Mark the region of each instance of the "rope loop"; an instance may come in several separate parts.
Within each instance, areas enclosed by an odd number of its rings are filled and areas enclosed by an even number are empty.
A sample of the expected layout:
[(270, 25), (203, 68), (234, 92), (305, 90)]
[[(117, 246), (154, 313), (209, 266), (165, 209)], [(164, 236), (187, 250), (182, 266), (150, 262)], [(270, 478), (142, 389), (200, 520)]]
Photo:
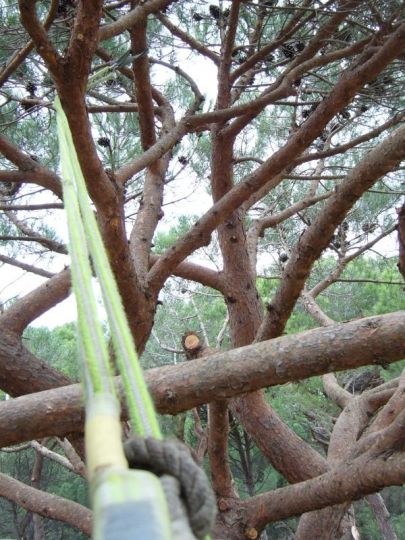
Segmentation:
[[(180, 489), (180, 497), (187, 511), (189, 524), (196, 538), (201, 539), (210, 532), (213, 525), (216, 513), (216, 501), (204, 471), (196, 464), (186, 446), (178, 441), (168, 440), (159, 440), (152, 438), (143, 438), (134, 435), (124, 443), (124, 451), (130, 468), (139, 468), (148, 470), (159, 476), (170, 475), (178, 480)], [(171, 494), (165, 489), (168, 500), (169, 509), (175, 505), (170, 500)]]

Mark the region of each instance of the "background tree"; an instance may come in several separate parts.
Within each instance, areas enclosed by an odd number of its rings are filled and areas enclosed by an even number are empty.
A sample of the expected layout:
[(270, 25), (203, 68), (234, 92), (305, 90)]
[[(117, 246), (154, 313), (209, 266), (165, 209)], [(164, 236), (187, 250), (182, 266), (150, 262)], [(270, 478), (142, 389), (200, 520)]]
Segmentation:
[[(207, 454), (219, 511), (214, 536), (221, 538), (256, 538), (269, 523), (301, 514), (295, 538), (340, 538), (354, 529), (351, 501), (404, 480), (403, 425), (403, 374), (387, 383), (373, 370), (375, 387), (356, 396), (330, 372), (368, 364), (389, 364), (405, 357), (404, 312), (378, 315), (403, 308), (401, 277), (394, 268), (395, 226), (403, 192), (401, 163), (405, 156), (403, 94), (405, 27), (402, 2), (393, 0), (382, 5), (358, 0), (194, 3), (164, 0), (106, 2), (1, 0), (1, 125), (1, 261), (46, 279), (37, 288), (17, 299), (4, 298), (0, 344), (0, 388), (17, 399), (4, 401), (0, 408), (0, 440), (3, 445), (67, 433), (79, 454), (82, 416), (77, 387), (56, 391), (51, 389), (70, 384), (75, 370), (47, 361), (43, 353), (28, 347), (22, 335), (31, 322), (70, 295), (70, 282), (63, 231), (59, 224), (63, 220), (53, 100), (58, 92), (70, 125), (76, 149), (139, 353), (158, 366), (156, 344), (164, 344), (174, 366), (154, 370), (146, 375), (159, 412), (172, 414), (192, 409), (196, 460)], [(292, 430), (278, 413), (277, 394), (259, 389), (306, 378), (321, 373), (324, 393), (343, 410), (333, 426), (326, 456), (327, 433), (319, 448), (308, 445), (305, 428)], [(167, 318), (171, 311), (184, 316), (178, 328), (201, 330), (204, 340), (198, 359), (180, 363), (180, 335)], [(252, 448), (258, 461), (266, 460), (292, 486), (266, 485), (264, 493), (256, 494), (259, 478), (253, 474)], [(87, 530), (89, 513), (83, 508), (79, 520), (68, 503), (52, 516)], [(88, 78), (107, 66), (113, 68), (108, 78), (100, 76), (97, 89), (87, 90)], [(0, 477), (0, 494), (21, 504), (11, 489), (10, 478)], [(41, 513), (38, 490), (28, 492), (29, 509)], [(233, 482), (244, 459), (245, 485)], [(364, 301), (364, 286), (381, 302)], [(206, 429), (202, 404), (210, 402)], [(230, 351), (221, 357), (216, 350), (222, 345)], [(311, 334), (294, 334), (308, 327), (315, 327)], [(181, 435), (185, 417), (175, 428)]]

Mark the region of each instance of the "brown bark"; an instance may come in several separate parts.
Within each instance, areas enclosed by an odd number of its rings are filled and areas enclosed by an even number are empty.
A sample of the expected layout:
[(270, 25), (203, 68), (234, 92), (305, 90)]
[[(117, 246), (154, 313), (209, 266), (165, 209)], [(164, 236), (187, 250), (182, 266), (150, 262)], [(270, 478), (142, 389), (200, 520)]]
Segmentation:
[[(345, 456), (349, 456), (355, 443), (367, 427), (370, 419), (381, 404), (385, 404), (388, 399), (395, 401), (394, 396), (399, 394), (390, 389), (388, 393), (382, 389), (376, 397), (366, 393), (359, 397), (355, 397), (339, 386), (335, 376), (331, 373), (323, 376), (324, 388), (328, 396), (344, 409), (337, 421), (333, 430), (328, 451), (328, 468), (334, 464), (344, 461)], [(352, 520), (350, 514), (350, 502), (302, 515), (296, 533), (297, 540), (311, 539), (315, 534), (317, 538), (328, 540), (334, 538), (338, 539), (347, 536), (351, 537), (350, 530)], [(334, 325), (334, 321), (325, 315), (314, 300), (314, 296), (327, 286), (328, 277), (312, 290), (311, 294), (303, 293), (305, 306), (310, 314), (324, 326)], [(340, 261), (336, 273), (346, 264), (346, 257)], [(383, 410), (389, 409), (386, 404)], [(353, 258), (357, 255), (353, 254)]]
[(348, 499), (355, 500), (368, 493), (372, 493), (379, 490), (387, 482), (391, 481), (400, 485), (405, 481), (404, 472), (405, 458), (403, 453), (396, 453), (389, 458), (385, 455), (375, 456), (366, 454), (356, 459), (348, 461), (319, 477), (265, 494), (251, 499), (246, 502), (247, 512), (251, 513), (250, 522), (255, 524), (257, 529), (274, 520), (283, 519), (292, 515), (299, 515), (307, 511), (344, 502)]
[(146, 4), (142, 4), (136, 7), (118, 20), (106, 25), (99, 29), (98, 40), (101, 41), (108, 39), (123, 32), (124, 31), (133, 27), (146, 17), (149, 14), (158, 12), (163, 9), (174, 0), (149, 0)]
[[(361, 396), (350, 399), (338, 419), (334, 427), (330, 440), (326, 465), (327, 469), (341, 466), (351, 455), (353, 447), (367, 425), (375, 410), (366, 399)], [(321, 539), (339, 539), (342, 535), (342, 527), (346, 527), (347, 513), (350, 507), (350, 502), (348, 498), (343, 504), (336, 506), (329, 507), (317, 512), (305, 514), (301, 517), (296, 533), (297, 540), (304, 540), (315, 537)]]
[[(32, 487), (39, 490), (40, 488), (41, 478), (43, 466), (43, 456), (36, 450), (34, 464), (31, 477), (31, 483)], [(33, 512), (32, 516), (34, 533), (33, 536), (33, 540), (44, 540), (44, 526), (42, 518), (39, 514)]]
[[(395, 391), (384, 389), (367, 399), (351, 400), (328, 372), (378, 362), (390, 363), (405, 355), (403, 313), (337, 325), (310, 300), (338, 277), (353, 255), (340, 257), (336, 271), (308, 294), (304, 286), (312, 268), (330, 242), (331, 235), (363, 193), (404, 158), (405, 129), (401, 127), (359, 162), (334, 192), (317, 194), (320, 178), (341, 178), (316, 171), (307, 197), (277, 213), (259, 219), (246, 239), (246, 211), (259, 200), (267, 206), (266, 195), (283, 181), (307, 179), (306, 174), (292, 168), (314, 159), (326, 159), (370, 140), (404, 120), (401, 112), (382, 125), (339, 146), (332, 144), (328, 123), (349, 105), (360, 116), (360, 92), (396, 59), (405, 42), (405, 26), (397, 14), (381, 15), (378, 7), (356, 0), (340, 0), (321, 9), (304, 0), (298, 6), (233, 1), (228, 14), (218, 18), (216, 47), (176, 26), (180, 18), (158, 13), (171, 4), (170, 0), (129, 1), (130, 11), (102, 22), (103, 4), (100, 0), (75, 2), (75, 14), (65, 26), (69, 37), (65, 52), (54, 46), (54, 35), (46, 33), (58, 2), (52, 2), (47, 23), (40, 23), (33, 1), (19, 0), (21, 19), (58, 90), (73, 136), (74, 142), (138, 350), (142, 352), (152, 328), (159, 291), (172, 274), (218, 289), (223, 295), (228, 308), (232, 351), (182, 365), (149, 371), (146, 376), (159, 411), (174, 413), (211, 401), (209, 447), (214, 485), (223, 505), (219, 526), (224, 538), (253, 538), (279, 505), (271, 496), (242, 503), (233, 497), (230, 471), (220, 463), (226, 463), (228, 426), (227, 400), (244, 428), (276, 468), (293, 483), (322, 474), (308, 483), (277, 492), (284, 507), (279, 515), (321, 508), (325, 503), (344, 505), (340, 508), (326, 510), (307, 536), (321, 538), (336, 528), (346, 502), (344, 489), (353, 499), (379, 485), (384, 466), (378, 453), (368, 455), (372, 464), (365, 488), (356, 477), (341, 480), (345, 463), (355, 475), (366, 471), (361, 453), (368, 444), (376, 446), (380, 438), (395, 449), (398, 444), (397, 419), (401, 419), (403, 380)], [(211, 190), (214, 205), (160, 257), (151, 254), (153, 238), (160, 217), (171, 152), (184, 135), (211, 132)], [(0, 319), (4, 333), (0, 346), (0, 386), (14, 396), (71, 383), (30, 354), (21, 341), (21, 333), (30, 322), (68, 294), (69, 278), (66, 270), (32, 293), (18, 301)], [(346, 408), (335, 427), (330, 447), (329, 472), (325, 460), (291, 431), (266, 402), (260, 388), (325, 373), (324, 384), (330, 396)], [(67, 386), (0, 404), (0, 439), (11, 442), (49, 431), (65, 434), (83, 429), (79, 387)], [(297, 242), (261, 329), (262, 311), (256, 285), (256, 256), (258, 235), (271, 226), (324, 199), (329, 200)], [(144, 152), (108, 174), (97, 152), (88, 111), (103, 111), (103, 105), (87, 106), (86, 95), (104, 105), (104, 111), (136, 111), (140, 134), (133, 132)], [(203, 98), (194, 81), (181, 68), (159, 59), (149, 59), (146, 25), (153, 13), (162, 24), (162, 39), (173, 37), (173, 59), (177, 40), (219, 69), (216, 109), (198, 114)], [(237, 162), (235, 137), (249, 137), (248, 124), (254, 119), (274, 118), (268, 105), (285, 105), (291, 114), (291, 133), (272, 155), (253, 156), (259, 166), (248, 175), (234, 177)], [(121, 101), (99, 91), (86, 92), (89, 73), (96, 68), (95, 55), (107, 62), (116, 60), (98, 47), (100, 42), (125, 32), (130, 32), (132, 53), (146, 53), (136, 58), (131, 67), (120, 67), (118, 72), (135, 91), (137, 103)], [(5, 138), (0, 138), (0, 151), (18, 169), (0, 172), (0, 182), (34, 182), (60, 195), (60, 179)], [(182, 77), (191, 90), (191, 100), (176, 122), (171, 102), (151, 85), (150, 64), (161, 65)], [(299, 296), (310, 313), (331, 328), (285, 337), (247, 348), (252, 341), (281, 335)], [(143, 199), (127, 243), (124, 188), (139, 172), (144, 176)], [(209, 244), (213, 233), (217, 233), (224, 267), (218, 273), (185, 260), (200, 247)], [(321, 74), (329, 91), (306, 118), (299, 112), (309, 96), (300, 79)], [(340, 23), (350, 26), (363, 8), (369, 17), (355, 38), (339, 40)], [(42, 240), (7, 209), (9, 217), (28, 240), (58, 251), (58, 245)], [(14, 98), (18, 106), (51, 109), (50, 102), (36, 96)], [(21, 62), (32, 44), (27, 45), (0, 74), (0, 83)], [(285, 19), (279, 32), (271, 33), (266, 25), (274, 12)], [(356, 443), (375, 408), (389, 398), (375, 422)], [(262, 73), (270, 59), (269, 82), (255, 86), (254, 77)], [(328, 134), (328, 143), (316, 152), (308, 152), (316, 138)], [(399, 215), (400, 271), (404, 274), (402, 224)], [(351, 63), (337, 82), (333, 71)], [(287, 55), (298, 38), (299, 52)], [(244, 30), (246, 12), (254, 25)], [(363, 250), (373, 247), (376, 237), (363, 245)], [(238, 51), (246, 55), (241, 63), (236, 62)], [(319, 488), (325, 498), (320, 501), (314, 490)], [(348, 449), (355, 446), (358, 453), (353, 457)], [(394, 469), (401, 458), (394, 454)], [(260, 505), (269, 503), (270, 513)], [(21, 406), (30, 407), (22, 416)], [(15, 236), (1, 236), (7, 241)]]
[(13, 396), (17, 396), (33, 392), (37, 392), (69, 384), (72, 382), (69, 378), (29, 352), (23, 344), (20, 337), (3, 329), (0, 344), (0, 362), (1, 366), (0, 375), (0, 386), (2, 390)]
[[(329, 96), (317, 109), (316, 114), (312, 115), (291, 138), (288, 144), (277, 152), (253, 173), (226, 193), (195, 225), (192, 230), (172, 246), (169, 252), (163, 255), (150, 273), (150, 280), (152, 287), (162, 283), (168, 274), (196, 248), (206, 245), (214, 228), (225, 221), (234, 211), (240, 205), (264, 184), (269, 182), (269, 177), (273, 178), (290, 164), (291, 156), (301, 153), (322, 131), (331, 118), (348, 103), (359, 88), (379, 73), (397, 54), (398, 49), (405, 40), (405, 25), (402, 25), (381, 49), (359, 67), (356, 65), (352, 70), (344, 74)], [(235, 115), (243, 106), (239, 106), (230, 109), (230, 115)], [(283, 91), (277, 90), (277, 99), (283, 96)], [(223, 109), (220, 115), (225, 118), (227, 109)], [(384, 167), (378, 167), (377, 170), (383, 175)], [(402, 156), (401, 151), (396, 147), (397, 152)], [(265, 105), (269, 102), (266, 95)], [(389, 166), (386, 161), (383, 165)], [(192, 120), (187, 120), (190, 125)], [(263, 336), (266, 334), (263, 328)]]
[(268, 308), (268, 314), (264, 321), (257, 337), (258, 340), (278, 336), (282, 332), (309, 275), (311, 268), (322, 252), (329, 244), (336, 228), (343, 220), (348, 211), (369, 187), (402, 160), (405, 156), (405, 127), (402, 126), (389, 136), (366, 156), (352, 171), (348, 176), (346, 181), (336, 190), (334, 195), (329, 199), (323, 211), (301, 237), (290, 257), (285, 269), (284, 278), (270, 304)]
[(0, 325), (5, 331), (19, 336), (28, 325), (55, 305), (67, 298), (70, 292), (70, 271), (66, 269), (57, 274), (33, 291), (24, 296), (15, 302), (0, 318)]
[(90, 510), (77, 503), (55, 495), (49, 494), (29, 486), (6, 475), (0, 473), (0, 496), (16, 503), (28, 510), (49, 519), (53, 519), (64, 522), (88, 535), (91, 535), (92, 518), (92, 514)]
[(28, 272), (48, 278), (53, 277), (53, 273), (26, 263), (17, 260), (13, 258), (2, 255), (0, 255), (0, 261), (6, 264), (20, 268)]
[(235, 399), (231, 411), (235, 413), (248, 433), (254, 438), (256, 444), (273, 466), (277, 470), (290, 482), (298, 482), (318, 475), (324, 472), (326, 467), (324, 458), (308, 445), (289, 428), (265, 401), (262, 393), (256, 392), (245, 397)]
[(227, 401), (212, 401), (208, 407), (209, 434), (208, 441), (208, 455), (210, 460), (211, 476), (212, 486), (217, 497), (236, 497), (237, 493), (235, 489), (232, 474), (229, 466), (228, 447), (229, 424), (228, 417), (229, 413)]
[(383, 497), (378, 493), (367, 495), (366, 500), (372, 509), (377, 520), (381, 535), (381, 540), (397, 540), (397, 536), (391, 523), (389, 519), (390, 515), (385, 504)]
[[(133, 259), (136, 263), (136, 269), (139, 282), (143, 287), (147, 287), (147, 276), (150, 265), (150, 255), (153, 236), (159, 221), (164, 213), (162, 208), (165, 180), (171, 156), (170, 152), (151, 165), (146, 170), (142, 199), (135, 223), (130, 236), (130, 248)], [(145, 151), (156, 142), (156, 136), (154, 126), (155, 119), (152, 98), (153, 94), (160, 107), (162, 122), (162, 131), (166, 133), (175, 128), (174, 114), (169, 102), (160, 94), (152, 89), (149, 77), (149, 64), (147, 58), (142, 57), (134, 63), (135, 87), (139, 109), (141, 141)], [(141, 51), (146, 49), (146, 35), (139, 31), (131, 37), (134, 51)]]
[[(405, 354), (404, 332), (405, 328), (405, 316), (403, 312), (357, 320), (332, 327), (313, 330), (233, 350), (204, 359), (198, 359), (188, 363), (152, 369), (144, 373), (157, 409), (161, 414), (174, 414), (214, 400), (219, 397), (224, 399), (243, 393), (308, 377), (382, 361), (389, 363), (403, 358)], [(83, 419), (80, 385), (72, 385), (61, 390), (56, 389), (0, 403), (0, 445), (5, 446), (37, 437), (81, 431)], [(5, 391), (14, 384), (7, 378), (1, 382)], [(325, 356), (324, 350), (331, 350), (330, 356)], [(44, 366), (44, 374), (49, 369)]]
[(400, 272), (405, 280), (405, 202), (398, 211), (398, 234), (399, 254), (399, 258), (398, 267)]
[[(228, 404), (227, 400), (216, 400), (210, 402), (208, 406), (208, 436), (207, 447), (210, 464), (211, 478), (212, 485), (217, 498), (236, 497), (237, 494), (233, 486), (233, 480), (229, 464), (228, 449), (228, 435), (229, 431)], [(183, 337), (182, 342), (187, 358), (193, 362), (196, 358), (205, 359), (218, 352), (203, 344), (201, 338), (197, 333), (191, 332), (187, 332)]]
[(98, 222), (123, 301), (125, 310), (139, 350), (143, 350), (152, 326), (158, 291), (152, 291), (146, 295), (140, 288), (127, 243), (122, 205), (122, 192), (106, 173), (98, 156), (93, 139), (85, 103), (85, 94), (91, 59), (98, 43), (98, 33), (102, 2), (98, 1), (86, 7), (81, 3), (76, 16), (69, 46), (64, 59), (60, 57), (49, 40), (44, 29), (35, 15), (35, 5), (24, 0), (20, 0), (21, 19), (55, 80), (60, 98), (70, 127), (78, 159), (91, 197), (98, 211)]
[(30, 156), (22, 151), (10, 141), (2, 135), (0, 138), (0, 151), (8, 160), (18, 167), (18, 171), (13, 170), (9, 171), (2, 171), (4, 179), (0, 177), (3, 181), (18, 181), (27, 180), (37, 184), (46, 188), (53, 192), (60, 197), (61, 195), (61, 185), (59, 177), (48, 169), (42, 166)]

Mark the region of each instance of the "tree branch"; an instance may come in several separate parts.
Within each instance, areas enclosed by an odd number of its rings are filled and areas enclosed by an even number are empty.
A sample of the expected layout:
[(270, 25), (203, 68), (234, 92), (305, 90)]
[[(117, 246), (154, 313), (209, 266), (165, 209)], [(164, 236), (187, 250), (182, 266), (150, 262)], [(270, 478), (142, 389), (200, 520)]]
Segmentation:
[(220, 59), (219, 55), (204, 46), (198, 41), (188, 34), (173, 24), (165, 15), (159, 14), (157, 18), (172, 34), (180, 39), (185, 43), (190, 46), (190, 48), (198, 52), (203, 56), (208, 58), (214, 62), (214, 64), (219, 65)]
[(42, 166), (35, 160), (22, 151), (9, 140), (0, 134), (0, 151), (6, 158), (17, 166), (21, 170), (17, 171), (0, 171), (0, 180), (16, 182), (21, 181), (30, 181), (49, 189), (61, 198), (62, 189), (59, 177), (48, 169)]
[(362, 194), (376, 181), (398, 164), (405, 156), (405, 126), (401, 126), (368, 154), (355, 166), (349, 174), (346, 181), (338, 187), (333, 196), (329, 199), (322, 212), (307, 230), (303, 233), (291, 254), (286, 266), (283, 280), (276, 292), (256, 339), (259, 340), (280, 335), (304, 286), (306, 280), (315, 261), (329, 244), (331, 240), (335, 229)]
[(45, 28), (38, 19), (36, 12), (36, 0), (19, 0), (18, 2), (20, 10), (22, 24), (30, 35), (35, 46), (47, 63), (53, 73), (57, 74), (61, 74), (59, 62), (62, 59), (49, 39)]
[[(224, 399), (267, 387), (335, 371), (339, 371), (381, 362), (389, 364), (405, 357), (405, 312), (397, 312), (391, 314), (352, 321), (259, 343), (217, 354), (205, 359), (146, 371), (145, 376), (157, 409), (161, 414), (174, 414), (217, 399)], [(32, 439), (58, 434), (82, 431), (83, 416), (80, 384), (61, 389), (56, 389), (0, 403), (0, 447)], [(0, 372), (4, 374), (0, 379), (0, 385), (8, 394), (15, 372), (8, 376), (3, 370), (10, 367), (10, 357), (16, 360), (11, 348), (2, 362)], [(4, 336), (0, 343), (4, 351)], [(23, 369), (17, 365), (17, 374)], [(325, 350), (333, 351), (325, 356)], [(45, 410), (42, 403), (49, 404)], [(45, 377), (47, 369), (42, 369)]]
[[(27, 57), (34, 47), (34, 43), (31, 39), (24, 47), (19, 50), (14, 52), (12, 56), (0, 74), (0, 88), (5, 83), (8, 78), (21, 64)], [(50, 8), (46, 19), (44, 23), (44, 29), (48, 30), (54, 20), (57, 13), (58, 5), (58, 0), (52, 0)]]
[(63, 300), (67, 298), (70, 293), (70, 272), (68, 268), (48, 279), (44, 284), (34, 290), (18, 300), (0, 316), (0, 326), (10, 332), (17, 334), (21, 334), (26, 327), (34, 320)]
[(375, 455), (368, 453), (358, 458), (349, 460), (320, 476), (295, 485), (279, 489), (250, 499), (244, 503), (246, 512), (250, 515), (248, 519), (249, 523), (255, 524), (255, 528), (261, 530), (266, 524), (310, 511), (323, 508), (348, 501), (361, 499), (364, 495), (378, 491), (387, 485), (400, 485), (405, 482), (405, 454), (401, 453), (394, 454), (388, 458), (385, 454)]
[(13, 212), (6, 211), (6, 215), (10, 220), (24, 235), (20, 240), (27, 240), (34, 241), (38, 243), (47, 249), (54, 252), (62, 254), (67, 254), (67, 247), (63, 244), (55, 240), (47, 238), (39, 234), (17, 218)]
[(92, 525), (92, 511), (77, 503), (61, 497), (31, 487), (0, 472), (0, 496), (16, 503), (29, 511), (50, 519), (61, 521), (79, 530), (85, 534), (91, 535)]
[(49, 272), (45, 270), (26, 263), (22, 262), (10, 257), (0, 254), (0, 261), (6, 264), (20, 268), (28, 272), (33, 273), (39, 275), (43, 277), (50, 278), (54, 276), (54, 273)]
[(103, 41), (120, 34), (127, 30), (129, 30), (139, 23), (140, 21), (145, 19), (150, 14), (156, 14), (161, 10), (171, 4), (174, 0), (149, 0), (149, 1), (138, 6), (112, 23), (101, 27), (98, 34), (98, 40)]
[[(30, 446), (43, 456), (57, 463), (75, 474), (79, 474), (79, 473), (71, 462), (65, 457), (58, 453), (51, 450), (45, 446), (40, 444), (36, 441), (31, 441)], [(84, 471), (82, 470), (80, 475), (84, 476)]]
[[(151, 285), (162, 283), (175, 267), (194, 250), (208, 243), (212, 232), (220, 223), (225, 221), (244, 201), (266, 184), (270, 187), (274, 187), (280, 182), (276, 175), (290, 165), (291, 155), (301, 153), (316, 137), (320, 135), (325, 126), (334, 115), (347, 105), (360, 87), (375, 76), (396, 56), (399, 46), (405, 42), (405, 22), (369, 61), (344, 74), (329, 96), (318, 107), (315, 113), (308, 118), (291, 138), (289, 142), (254, 172), (234, 187), (215, 204), (194, 226), (189, 233), (179, 239), (151, 270), (149, 277)], [(395, 165), (385, 160), (386, 169), (380, 167), (381, 175)], [(277, 179), (277, 183), (272, 183), (268, 178)], [(401, 137), (401, 128), (399, 128), (397, 138)], [(403, 153), (397, 150), (399, 160)]]

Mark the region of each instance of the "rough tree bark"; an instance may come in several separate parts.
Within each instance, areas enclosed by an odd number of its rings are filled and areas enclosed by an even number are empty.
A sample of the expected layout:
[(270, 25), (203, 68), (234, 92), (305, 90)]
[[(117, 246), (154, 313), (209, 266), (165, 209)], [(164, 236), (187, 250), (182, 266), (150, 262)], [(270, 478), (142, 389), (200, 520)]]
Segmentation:
[(87, 535), (91, 535), (91, 526), (92, 522), (91, 511), (79, 504), (61, 497), (49, 494), (45, 492), (26, 485), (6, 475), (0, 473), (0, 496), (4, 497), (19, 504), (26, 509), (47, 518), (59, 520), (75, 527)]
[[(405, 25), (399, 8), (353, 0), (335, 0), (316, 7), (309, 0), (293, 3), (233, 1), (224, 12), (212, 5), (202, 16), (190, 3), (165, 0), (114, 2), (71, 2), (71, 13), (62, 21), (65, 40), (62, 47), (55, 37), (61, 28), (59, 3), (54, 1), (41, 22), (42, 4), (29, 0), (18, 0), (19, 14), (29, 40), (0, 70), (0, 84), (22, 82), (13, 77), (31, 54), (49, 75), (65, 110), (77, 153), (138, 351), (142, 353), (152, 330), (159, 293), (172, 275), (215, 289), (222, 295), (229, 315), (230, 352), (198, 349), (195, 361), (148, 371), (146, 377), (158, 411), (173, 414), (210, 402), (208, 444), (214, 487), (219, 500), (218, 534), (231, 540), (257, 537), (268, 522), (337, 504), (341, 505), (303, 516), (296, 539), (339, 538), (338, 526), (349, 502), (385, 484), (403, 482), (403, 453), (400, 446), (404, 379), (360, 400), (349, 399), (330, 373), (363, 365), (395, 362), (405, 356), (404, 312), (337, 324), (314, 303), (314, 298), (338, 278), (345, 266), (394, 230), (391, 224), (349, 255), (342, 246), (334, 250), (339, 260), (334, 273), (307, 290), (311, 272), (356, 204), (381, 179), (398, 168), (405, 155), (404, 112), (387, 112), (380, 126), (368, 125), (354, 137), (350, 131), (372, 102), (372, 112), (382, 119), (383, 86), (391, 86), (389, 69), (398, 74), (405, 41)], [(46, 283), (8, 307), (0, 317), (0, 388), (16, 398), (0, 404), (0, 445), (50, 435), (81, 435), (83, 423), (80, 388), (27, 350), (21, 335), (31, 322), (69, 295), (70, 279), (68, 268), (54, 274), (15, 258), (1, 255), (1, 261), (44, 276)], [(177, 144), (203, 133), (210, 145), (209, 187), (213, 205), (160, 256), (152, 252), (155, 235), (164, 211), (166, 184), (173, 174), (172, 163)], [(326, 393), (344, 408), (333, 434), (327, 460), (295, 434), (276, 413), (260, 389), (323, 374)], [(243, 501), (237, 497), (228, 465), (228, 408), (270, 462), (293, 485)], [(283, 227), (288, 219), (300, 219), (308, 209), (315, 213), (291, 245), (278, 288), (264, 307), (257, 286), (259, 237), (277, 226), (283, 244)], [(57, 174), (8, 138), (0, 136), (0, 149), (5, 159), (0, 181), (16, 189), (32, 183), (61, 199), (61, 181)], [(135, 114), (137, 121), (130, 157), (113, 170), (107, 167), (97, 148), (91, 114)], [(159, 38), (196, 54), (217, 69), (216, 107), (201, 113), (204, 96), (184, 68), (162, 60)], [(36, 493), (1, 476), (0, 493), (23, 505), (35, 494), (45, 509), (33, 504), (30, 509), (46, 516), (48, 504), (55, 504), (52, 517), (78, 523), (84, 532), (89, 532), (89, 512)], [(88, 78), (103, 62), (114, 63), (118, 39), (129, 40), (134, 58), (130, 66), (119, 66), (116, 73), (123, 78), (120, 99), (97, 91), (88, 102)], [(279, 116), (293, 110), (275, 145), (273, 138), (261, 156), (238, 155), (255, 122), (265, 121), (273, 129), (272, 107), (281, 106)], [(22, 238), (56, 254), (66, 253), (66, 246), (34, 231), (19, 217), (20, 205), (1, 199), (6, 217), (22, 236), (2, 235), (2, 242)], [(183, 108), (155, 82), (151, 67), (162, 65), (188, 85), (187, 105)], [(282, 335), (299, 299), (324, 328), (289, 336)], [(360, 150), (347, 160), (355, 165), (331, 189), (320, 184), (337, 180), (328, 173), (327, 159), (354, 149)], [(200, 248), (209, 245), (216, 234), (222, 268), (216, 271), (186, 259)], [(136, 218), (129, 230), (127, 188), (139, 174), (143, 183)], [(311, 179), (310, 188), (297, 200), (285, 191), (280, 207), (278, 191), (284, 181)], [(12, 96), (29, 115), (33, 107), (52, 107), (47, 93), (41, 96)], [(399, 271), (404, 275), (404, 206), (398, 211)], [(209, 38), (201, 37), (200, 21), (211, 23)], [(251, 223), (252, 211), (262, 204), (266, 210)], [(303, 173), (311, 160), (319, 163), (310, 176)], [(237, 169), (242, 163), (254, 164), (245, 175)], [(206, 434), (201, 432), (199, 458), (204, 453)], [(59, 202), (43, 207), (60, 208)], [(147, 25), (153, 20), (158, 32)]]

